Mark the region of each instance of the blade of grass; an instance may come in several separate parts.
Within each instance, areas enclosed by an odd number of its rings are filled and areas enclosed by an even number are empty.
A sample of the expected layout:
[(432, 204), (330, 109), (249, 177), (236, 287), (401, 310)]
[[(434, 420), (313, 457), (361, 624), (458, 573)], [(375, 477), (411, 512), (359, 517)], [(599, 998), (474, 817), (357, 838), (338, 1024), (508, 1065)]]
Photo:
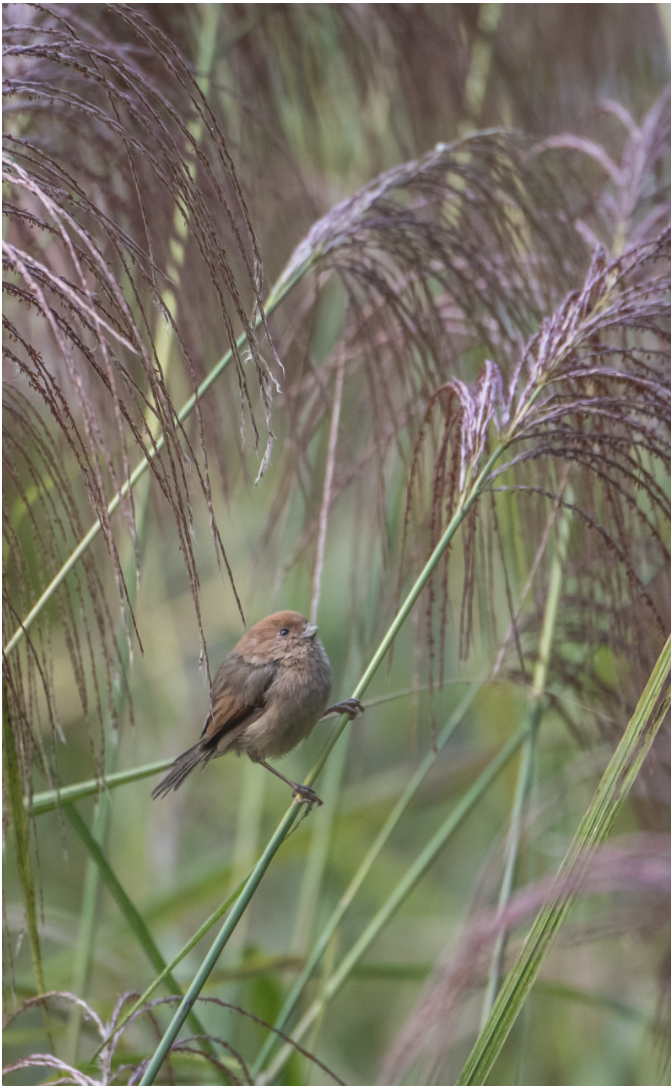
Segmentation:
[[(166, 964), (140, 914), (128, 896), (114, 873), (97, 841), (93, 837), (86, 824), (75, 807), (69, 804), (65, 809), (65, 813), (99, 869), (103, 881), (114, 898), (127, 922), (152, 965), (158, 971), (170, 994), (182, 997), (181, 989), (171, 972), (167, 969)], [(194, 1013), (192, 1023), (198, 1034), (203, 1036), (206, 1032)]]
[[(321, 1012), (325, 1004), (334, 998), (350, 975), (354, 967), (386, 925), (392, 918), (437, 858), (449, 839), (453, 835), (482, 796), (514, 755), (526, 737), (528, 729), (526, 721), (517, 730), (448, 816), (442, 826), (438, 829), (359, 937), (327, 984), (322, 998), (314, 1000), (291, 1035), (293, 1041), (300, 1040)], [(259, 1075), (257, 1081), (265, 1086), (275, 1078), (293, 1051), (291, 1046), (285, 1044), (267, 1072)]]
[(521, 952), (503, 984), (490, 1015), (471, 1052), (458, 1079), (457, 1086), (481, 1086), (486, 1080), (493, 1065), (560, 928), (568, 916), (593, 852), (608, 836), (664, 718), (671, 704), (668, 682), (671, 671), (671, 635), (663, 649), (631, 719), (598, 786), (594, 797), (579, 826), (558, 872), (556, 893), (535, 919)]

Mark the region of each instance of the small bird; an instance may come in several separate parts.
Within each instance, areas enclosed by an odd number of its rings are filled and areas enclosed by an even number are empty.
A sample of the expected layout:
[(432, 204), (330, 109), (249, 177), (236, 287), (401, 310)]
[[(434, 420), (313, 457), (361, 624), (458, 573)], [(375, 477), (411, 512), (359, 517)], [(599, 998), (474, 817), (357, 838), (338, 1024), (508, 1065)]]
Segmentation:
[(330, 664), (322, 643), (316, 636), (318, 627), (295, 611), (280, 611), (261, 620), (245, 633), (216, 673), (211, 690), (211, 706), (198, 743), (175, 760), (167, 775), (151, 793), (156, 798), (178, 788), (194, 768), (230, 751), (247, 755), (289, 784), (302, 801), (310, 805), (322, 802), (312, 789), (289, 780), (267, 763), (266, 758), (283, 756), (310, 734), (317, 721), (328, 714), (348, 713), (352, 720), (364, 710), (358, 699), (351, 699), (326, 708), (331, 692), (332, 680)]

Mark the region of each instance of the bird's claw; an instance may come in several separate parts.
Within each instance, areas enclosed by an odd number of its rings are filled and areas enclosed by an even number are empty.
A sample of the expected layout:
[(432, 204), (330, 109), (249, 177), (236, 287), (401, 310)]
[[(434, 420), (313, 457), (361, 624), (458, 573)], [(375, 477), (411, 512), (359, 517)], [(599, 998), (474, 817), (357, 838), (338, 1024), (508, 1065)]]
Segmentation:
[(364, 712), (364, 707), (360, 700), (356, 698), (351, 698), (330, 707), (326, 711), (325, 715), (332, 714), (348, 714), (351, 720), (355, 719)]
[(314, 805), (320, 806), (324, 803), (313, 790), (307, 786), (292, 782), (294, 797), (298, 797), (299, 802), (308, 804), (308, 812)]

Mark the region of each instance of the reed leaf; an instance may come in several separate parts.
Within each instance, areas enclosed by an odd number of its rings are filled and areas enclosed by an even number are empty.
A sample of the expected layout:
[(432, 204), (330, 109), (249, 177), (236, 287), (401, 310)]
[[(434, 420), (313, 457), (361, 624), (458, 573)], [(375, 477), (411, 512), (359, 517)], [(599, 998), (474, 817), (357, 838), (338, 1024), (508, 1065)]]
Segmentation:
[(671, 673), (671, 637), (669, 637), (638, 703), (637, 707), (614, 753), (566, 854), (557, 876), (555, 893), (535, 919), (520, 955), (505, 980), (486, 1023), (461, 1072), (456, 1086), (480, 1086), (485, 1082), (563, 923), (568, 917), (594, 852), (608, 837), (671, 704), (669, 677)]
[[(97, 865), (103, 881), (116, 902), (132, 932), (152, 965), (157, 971), (171, 994), (181, 997), (181, 989), (165, 962), (140, 914), (121, 885), (98, 843), (73, 805), (68, 805), (64, 808), (67, 816), (86, 848), (89, 855)], [(206, 1033), (195, 1012), (191, 1012), (192, 1023), (198, 1034), (203, 1037)]]

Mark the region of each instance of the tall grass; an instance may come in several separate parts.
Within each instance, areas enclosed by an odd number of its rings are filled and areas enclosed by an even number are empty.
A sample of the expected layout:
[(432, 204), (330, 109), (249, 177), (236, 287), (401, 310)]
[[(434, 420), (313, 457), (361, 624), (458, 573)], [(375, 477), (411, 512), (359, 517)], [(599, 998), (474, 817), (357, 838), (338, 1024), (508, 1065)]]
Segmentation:
[[(246, 1082), (371, 1081), (484, 1082), (492, 1067), (511, 1081), (522, 1064), (543, 1082), (555, 1034), (582, 1002), (652, 1020), (638, 993), (593, 994), (608, 983), (599, 929), (644, 932), (651, 948), (633, 956), (640, 978), (655, 973), (668, 915), (668, 763), (671, 386), (669, 379), (669, 92), (662, 90), (640, 121), (611, 101), (591, 132), (560, 134), (520, 113), (533, 136), (511, 131), (493, 89), (502, 84), (511, 110), (519, 90), (504, 80), (516, 16), (486, 4), (475, 21), (463, 13), (335, 8), (291, 10), (202, 6), (192, 10), (28, 8), (6, 13), (5, 284), (4, 759), (10, 874), (4, 918), (12, 1073), (107, 1085), (116, 1076), (147, 1086), (160, 1074)], [(238, 638), (243, 622), (289, 605), (319, 621), (340, 688), (368, 701), (363, 721), (340, 720), (291, 756), (308, 784), (327, 768), (327, 810), (286, 809), (231, 757), (158, 810), (143, 783), (185, 746), (208, 702), (210, 668)], [(452, 140), (420, 137), (433, 112), (411, 102), (402, 42), (412, 33), (428, 58), (438, 40), (451, 43), (464, 95), (445, 99)], [(593, 966), (560, 1013), (514, 1027), (545, 959), (563, 978), (554, 943), (562, 927), (592, 944)], [(616, 827), (655, 829), (658, 866), (607, 849)], [(351, 125), (321, 142), (336, 90), (361, 97)], [(593, 897), (618, 863), (635, 910)], [(394, 984), (361, 980), (371, 956)], [(428, 104), (435, 72), (413, 74)], [(637, 1037), (620, 1057), (634, 1066)], [(31, 964), (16, 933), (25, 925)], [(275, 278), (265, 287), (262, 253)]]

